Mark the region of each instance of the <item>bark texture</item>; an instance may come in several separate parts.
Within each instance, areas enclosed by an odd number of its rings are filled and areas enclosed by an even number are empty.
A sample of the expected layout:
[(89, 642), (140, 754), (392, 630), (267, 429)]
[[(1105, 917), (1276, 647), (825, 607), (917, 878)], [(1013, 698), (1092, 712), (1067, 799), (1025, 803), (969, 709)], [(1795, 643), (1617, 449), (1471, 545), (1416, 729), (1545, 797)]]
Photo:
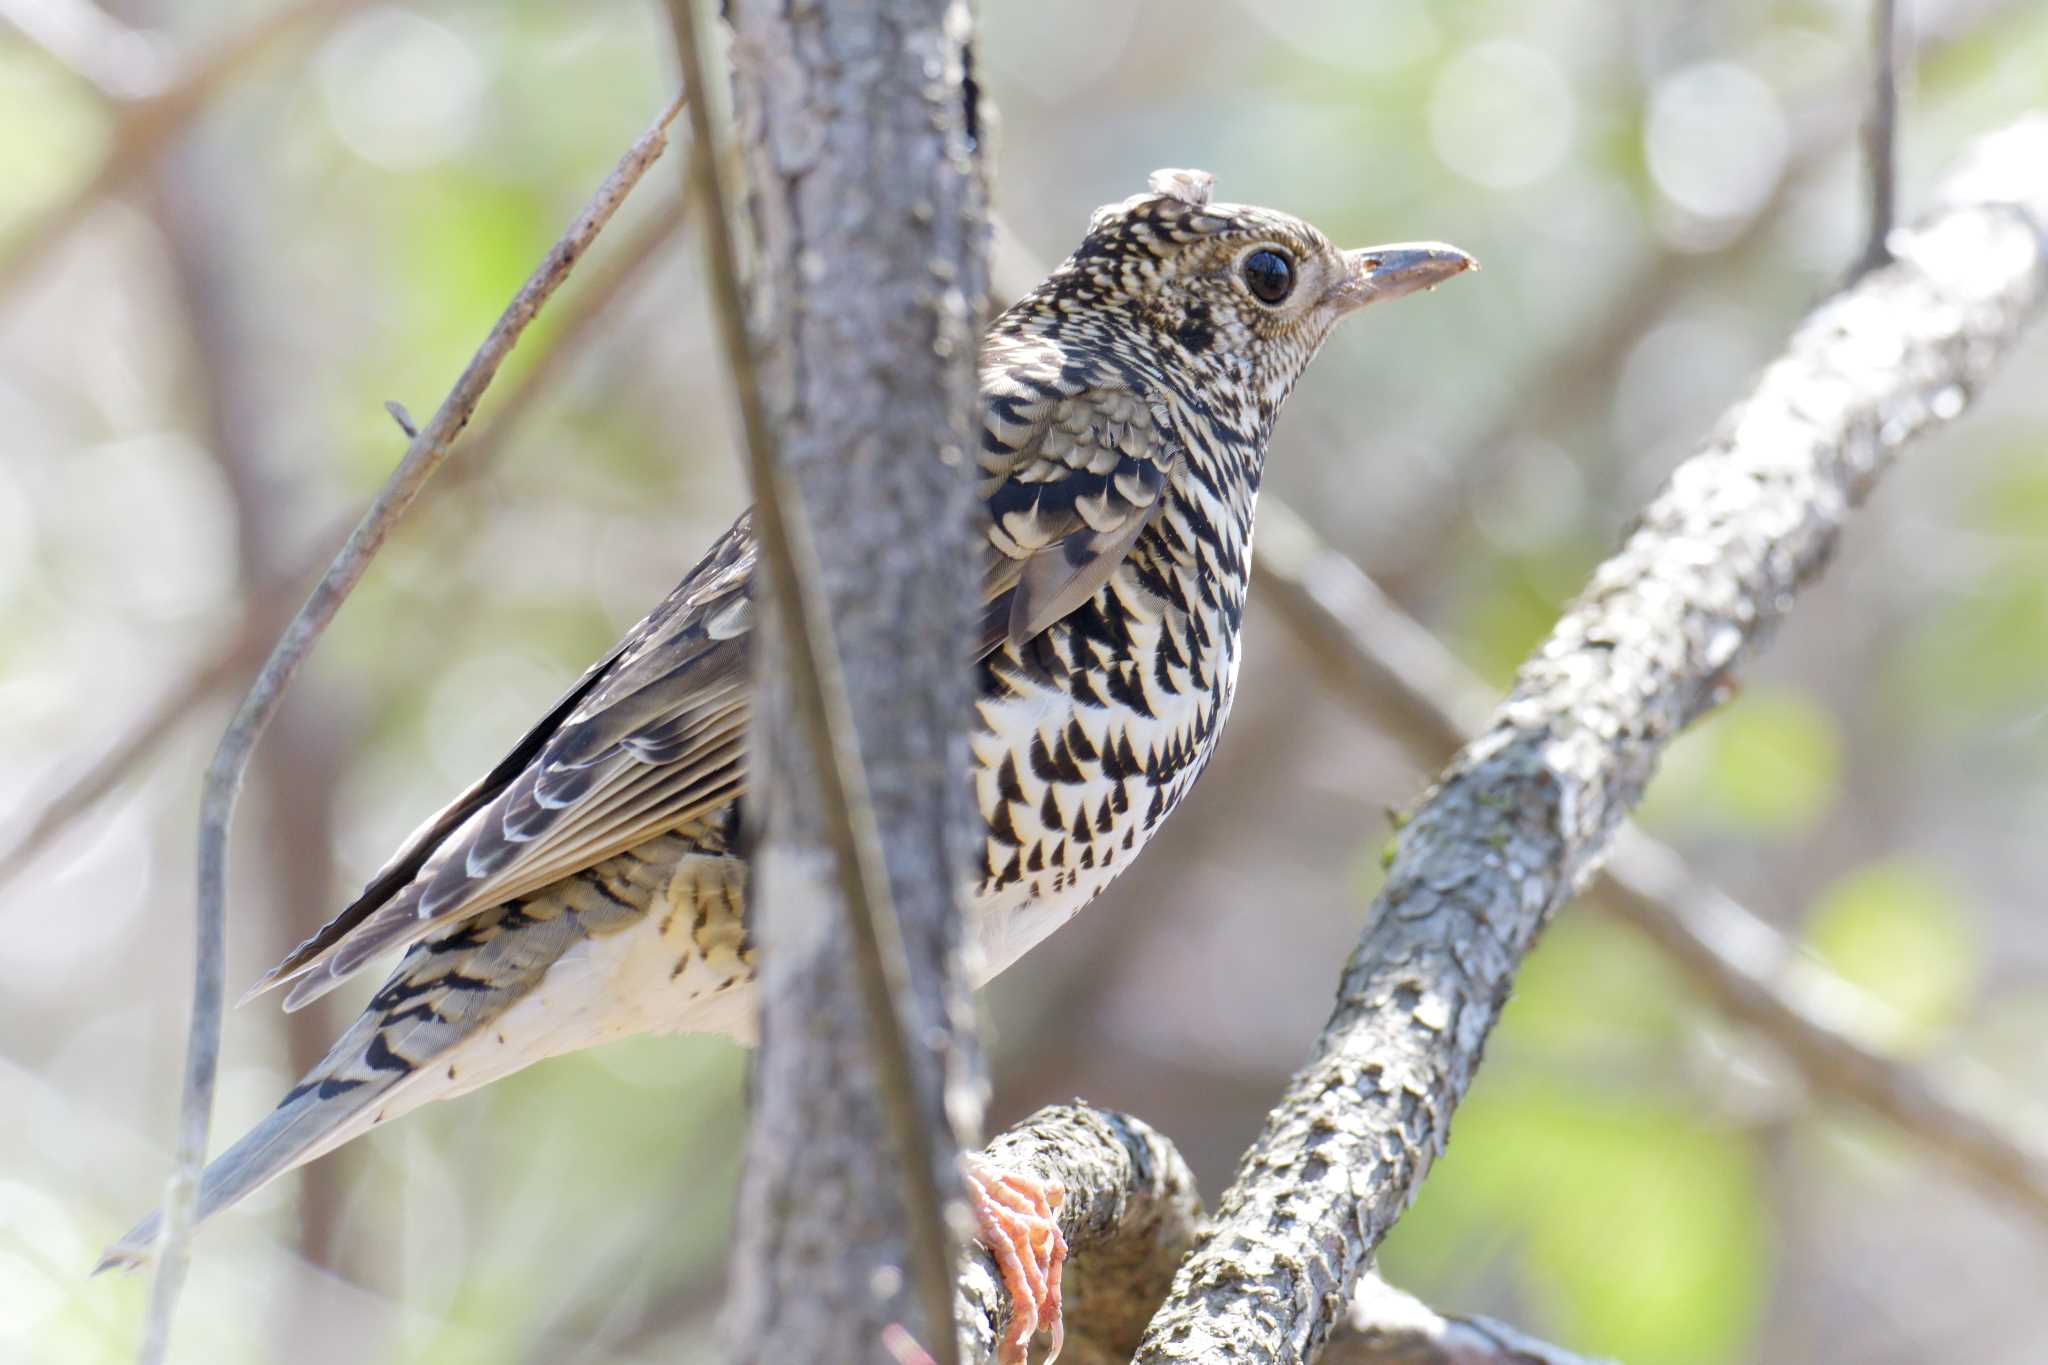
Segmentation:
[(886, 881), (900, 924), (909, 990), (896, 1004), (906, 1024), (921, 1131), (933, 1134), (932, 1169), (916, 1172), (891, 1148), (814, 762), (789, 678), (791, 644), (773, 611), (762, 639), (749, 819), (764, 837), (755, 861), (754, 918), (763, 953), (762, 1040), (724, 1331), (736, 1359), (890, 1361), (883, 1334), (907, 1332), (942, 1360), (951, 1355), (950, 1324), (929, 1324), (916, 1303), (904, 1181), (927, 1179), (964, 1210), (955, 1155), (980, 1115), (966, 996), (958, 974), (955, 894), (968, 866), (973, 815), (965, 782), (970, 693), (971, 422), (986, 291), (985, 210), (964, 4), (953, 0), (874, 0), (870, 3), (732, 0), (734, 100), (750, 187), (753, 352), (767, 420), (776, 435), (791, 534), (809, 539), (856, 731)]
[(1524, 669), (1487, 729), (1458, 755), (1399, 834), (1386, 883), (1341, 979), (1337, 1005), (1305, 1068), (1293, 1078), (1140, 1348), (1138, 1361), (1305, 1361), (1317, 1357), (1380, 1239), (1407, 1207), (1447, 1137), (1451, 1113), (1469, 1085), (1518, 964), (1551, 914), (1590, 876), (1671, 738), (1725, 695), (1735, 671), (1789, 610), (1799, 588), (1822, 568), (1846, 518), (1907, 439), (1958, 415), (2048, 293), (2048, 120), (2031, 119), (1979, 144), (1926, 221), (1891, 241), (1896, 260), (1820, 306), (1697, 454), (1683, 464)]
[[(1068, 1192), (1058, 1219), (1072, 1251), (1065, 1278), (1066, 1339), (1060, 1365), (1121, 1365), (1129, 1360), (1201, 1226), (1200, 1192), (1172, 1141), (1137, 1119), (1077, 1103), (1042, 1109), (992, 1141), (988, 1154), (1002, 1167), (1062, 1182)], [(1324, 1365), (1594, 1365), (1590, 1362), (1490, 1319), (1445, 1317), (1370, 1273), (1361, 1280), (1331, 1337)], [(965, 1261), (957, 1287), (964, 1359), (989, 1365), (1010, 1311), (991, 1256), (978, 1248)]]
[[(1746, 1024), (1782, 1051), (1817, 1094), (1864, 1104), (1939, 1158), (2036, 1218), (2048, 1219), (2048, 1114), (1967, 1057), (1949, 1053), (1929, 1064), (1901, 1053), (1897, 1013), (1839, 975), (1687, 865), (1677, 852), (1629, 823), (1616, 831), (1591, 897), (1662, 949), (1730, 1019)], [(1258, 590), (1293, 624), (1338, 693), (1360, 709), (1366, 720), (1397, 738), (1422, 767), (1442, 762), (1489, 721), (1492, 692), (1420, 623), (1402, 611), (1350, 560), (1324, 544), (1292, 513), (1268, 500), (1260, 510)]]

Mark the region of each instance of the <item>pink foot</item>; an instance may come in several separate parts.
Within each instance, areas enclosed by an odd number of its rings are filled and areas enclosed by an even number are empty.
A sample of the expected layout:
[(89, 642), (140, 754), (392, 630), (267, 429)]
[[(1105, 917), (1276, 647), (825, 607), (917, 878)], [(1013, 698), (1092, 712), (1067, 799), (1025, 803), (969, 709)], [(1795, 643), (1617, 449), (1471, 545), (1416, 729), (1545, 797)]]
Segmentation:
[(1053, 1365), (1063, 1346), (1061, 1275), (1068, 1248), (1054, 1216), (1066, 1193), (1060, 1183), (997, 1167), (978, 1155), (966, 1154), (962, 1160), (969, 1197), (984, 1242), (996, 1262), (1011, 1300), (1012, 1317), (996, 1356), (999, 1365), (1027, 1365), (1029, 1341), (1041, 1327), (1051, 1332), (1051, 1350), (1043, 1365)]

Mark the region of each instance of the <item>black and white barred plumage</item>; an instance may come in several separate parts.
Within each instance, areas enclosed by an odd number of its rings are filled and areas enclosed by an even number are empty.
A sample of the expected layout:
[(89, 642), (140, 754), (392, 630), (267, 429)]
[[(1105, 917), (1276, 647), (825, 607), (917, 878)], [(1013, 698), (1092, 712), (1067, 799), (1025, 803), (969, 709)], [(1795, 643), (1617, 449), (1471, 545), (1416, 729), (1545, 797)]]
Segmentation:
[[(1200, 775), (1232, 704), (1263, 451), (1282, 402), (1337, 321), (1368, 302), (1424, 288), (1470, 266), (1464, 254), (1430, 243), (1341, 252), (1304, 222), (1269, 210), (1211, 202), (1206, 173), (1163, 170), (1146, 193), (1097, 212), (1078, 251), (992, 325), (981, 354), (984, 424), (979, 463), (989, 522), (980, 572), (986, 609), (972, 781), (987, 833), (964, 897), (986, 980), (1093, 899), (1135, 856)], [(719, 1031), (750, 1037), (755, 956), (743, 915), (746, 868), (736, 846), (747, 742), (753, 534), (744, 515), (668, 597), (573, 688), (498, 767), (426, 825), (348, 908), (289, 955), (258, 988), (289, 984), (288, 1009), (317, 997), (388, 949), (408, 951), (362, 1015), (271, 1115), (208, 1167), (201, 1192), (202, 1218), (280, 1174), (425, 1101), (456, 1095), (548, 1056), (637, 1032)], [(108, 1259), (130, 1259), (155, 1239), (154, 1216), (126, 1236)]]

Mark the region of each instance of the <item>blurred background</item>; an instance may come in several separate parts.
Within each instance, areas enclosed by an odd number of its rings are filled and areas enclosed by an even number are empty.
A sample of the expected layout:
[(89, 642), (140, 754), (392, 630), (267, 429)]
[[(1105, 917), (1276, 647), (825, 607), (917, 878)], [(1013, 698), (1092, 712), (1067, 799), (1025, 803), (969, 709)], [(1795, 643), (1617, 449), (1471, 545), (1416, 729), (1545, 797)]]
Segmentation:
[[(426, 418), (531, 266), (677, 84), (660, 7), (498, 0), (5, 3), (0, 49), (0, 1358), (35, 1362), (128, 1360), (147, 1280), (82, 1278), (99, 1248), (156, 1199), (167, 1169), (188, 1006), (195, 800), (209, 749), (275, 628), (404, 447), (384, 400)], [(1841, 1), (1042, 0), (984, 6), (981, 48), (1009, 270), (1070, 250), (1095, 205), (1134, 193), (1156, 165), (1209, 167), (1223, 197), (1297, 211), (1344, 243), (1447, 237), (1484, 259), (1484, 275), (1344, 329), (1297, 392), (1271, 451), (1268, 484), (1500, 686), (1637, 509), (1857, 254), (1864, 219), (1854, 136), (1869, 58), (1866, 5)], [(1573, 906), (1524, 970), (1445, 1158), (1384, 1251), (1388, 1277), (1446, 1311), (1478, 1311), (1627, 1362), (2039, 1360), (2048, 1334), (2048, 1227), (1952, 1176), (1876, 1121), (1808, 1094), (1768, 1045), (1722, 1023), (1659, 952), (1591, 907)], [(2011, 1109), (2048, 1100), (2048, 575), (2048, 334), (2037, 334), (1957, 428), (1910, 451), (1740, 695), (1671, 752), (1644, 819), (1749, 907), (1898, 1009), (1905, 1050), (1987, 1063)], [(348, 897), (408, 830), (478, 773), (688, 565), (743, 504), (726, 400), (674, 153), (654, 170), (499, 378), (466, 442), (339, 618), (270, 732), (241, 811), (231, 894), (231, 997)], [(393, 1126), (269, 1190), (204, 1233), (177, 1345), (183, 1361), (649, 1362), (709, 1358), (743, 1107), (743, 1055), (722, 1041), (626, 1042), (548, 1065)], [(1322, 691), (1303, 646), (1255, 595), (1237, 716), (1203, 785), (1130, 876), (986, 994), (996, 1127), (1072, 1095), (1141, 1115), (1179, 1141), (1212, 1200), (1318, 1026), (1376, 880), (1388, 818), (1424, 781), (1385, 732)], [(1969, 137), (2048, 102), (2048, 4), (1922, 0), (1904, 102), (1906, 210)], [(255, 1121), (358, 1006), (370, 983), (291, 1017), (266, 1000), (229, 1016), (217, 1143)], [(140, 756), (72, 819), (50, 803), (122, 745)], [(116, 104), (200, 73), (199, 106)]]

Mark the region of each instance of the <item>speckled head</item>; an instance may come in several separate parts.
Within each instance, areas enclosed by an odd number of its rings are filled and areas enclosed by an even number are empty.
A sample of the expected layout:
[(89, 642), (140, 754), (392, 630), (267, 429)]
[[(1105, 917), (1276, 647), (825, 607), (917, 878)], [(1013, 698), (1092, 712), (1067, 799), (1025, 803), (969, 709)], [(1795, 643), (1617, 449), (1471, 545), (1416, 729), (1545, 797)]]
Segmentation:
[(1212, 201), (1213, 176), (1204, 171), (1165, 169), (1151, 175), (1148, 191), (1094, 212), (1086, 239), (1041, 289), (1039, 301), (1067, 317), (1092, 314), (1126, 330), (1125, 347), (1156, 376), (1207, 391), (1189, 394), (1221, 409), (1240, 408), (1261, 441), (1286, 395), (1338, 321), (1375, 301), (1423, 290), (1477, 265), (1468, 254), (1444, 244), (1419, 241), (1343, 251), (1313, 226), (1290, 215), (1265, 208)]

